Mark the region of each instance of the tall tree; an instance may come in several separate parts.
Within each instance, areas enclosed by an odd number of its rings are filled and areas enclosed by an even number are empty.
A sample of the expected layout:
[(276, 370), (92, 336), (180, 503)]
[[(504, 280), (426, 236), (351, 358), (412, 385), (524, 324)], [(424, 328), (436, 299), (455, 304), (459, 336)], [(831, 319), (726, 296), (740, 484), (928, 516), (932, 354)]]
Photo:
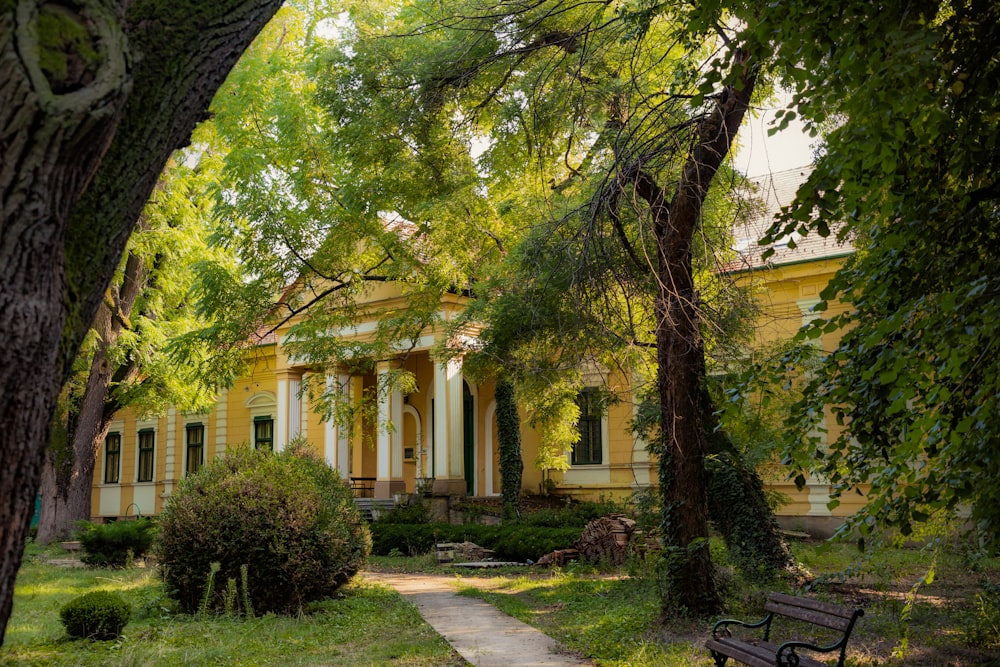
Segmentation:
[[(732, 45), (711, 9), (684, 11), (672, 7), (556, 0), (526, 3), (422, 2), (353, 7), (350, 39), (333, 58), (325, 96), (345, 135), (385, 137), (385, 144), (407, 146), (422, 159), (407, 163), (445, 184), (474, 176), (466, 200), (486, 209), (501, 231), (529, 228), (548, 253), (521, 252), (525, 274), (540, 264), (571, 260), (544, 275), (564, 289), (547, 290), (536, 282), (484, 285), (476, 291), (536, 290), (531, 312), (501, 325), (526, 328), (534, 321), (583, 320), (609, 342), (608, 350), (656, 348), (655, 375), (661, 412), (660, 481), (665, 500), (663, 522), (668, 549), (668, 607), (697, 614), (713, 612), (720, 604), (709, 559), (705, 459), (708, 449), (707, 396), (705, 392), (704, 308), (695, 285), (693, 257), (700, 243), (709, 188), (724, 163), (756, 85), (757, 68), (750, 52)], [(527, 362), (569, 368), (594, 352), (598, 338), (574, 340), (537, 335), (518, 352), (526, 357), (517, 360), (508, 350), (493, 349), (495, 363)], [(544, 392), (550, 424), (569, 432), (574, 384), (570, 375)], [(424, 192), (427, 206), (444, 206), (442, 184)], [(476, 172), (452, 167), (464, 164), (480, 148)], [(610, 312), (625, 322), (601, 326)], [(591, 301), (575, 309), (566, 295)], [(717, 68), (704, 68), (718, 47)], [(508, 232), (501, 244), (524, 234)], [(653, 293), (650, 301), (629, 298)], [(388, 117), (394, 130), (382, 130)]]
[(791, 445), (788, 454), (801, 468), (828, 476), (836, 496), (870, 484), (865, 507), (844, 529), (872, 536), (892, 527), (905, 537), (932, 524), (973, 526), (980, 540), (997, 545), (1000, 526), (1000, 460), (996, 455), (1000, 426), (1000, 357), (997, 353), (1000, 284), (995, 267), (1000, 259), (1000, 190), (996, 176), (1000, 162), (1000, 6), (991, 1), (949, 0), (942, 2), (841, 2), (783, 3), (766, 6), (747, 25), (748, 32), (770, 36), (773, 58), (794, 91), (793, 108), (814, 130), (830, 126), (825, 149), (796, 202), (771, 232), (772, 239), (795, 230), (851, 238), (858, 251), (821, 296), (840, 299), (852, 307), (846, 314), (818, 320), (801, 335), (807, 340), (838, 327), (845, 331), (837, 349), (828, 352), (806, 387), (803, 401), (792, 411), (792, 433), (805, 434), (828, 409), (844, 427), (824, 446), (807, 437)]
[[(128, 253), (98, 309), (93, 327), (76, 361), (74, 374), (64, 388), (41, 481), (41, 509), (36, 539), (42, 543), (65, 538), (80, 520), (90, 520), (92, 487), (96, 459), (116, 411), (131, 405), (141, 413), (160, 413), (169, 405), (191, 412), (208, 406), (214, 398), (213, 389), (227, 377), (216, 373), (200, 373), (197, 366), (177, 362), (171, 340), (204, 322), (194, 314), (189, 292), (195, 263), (210, 259), (206, 243), (210, 213), (205, 190), (212, 172), (206, 144), (199, 144), (200, 162), (195, 169), (182, 162), (169, 165), (129, 242)], [(194, 162), (198, 155), (191, 154), (186, 161)]]
[(0, 355), (0, 578), (0, 640), (10, 615), (14, 587), (58, 395), (124, 250), (126, 241), (171, 151), (184, 144), (232, 64), (278, 7), (280, 0), (228, 0), (216, 3), (95, 0), (77, 5), (5, 0), (0, 3), (0, 136), (4, 136), (0, 172), (0, 335), (5, 340)]

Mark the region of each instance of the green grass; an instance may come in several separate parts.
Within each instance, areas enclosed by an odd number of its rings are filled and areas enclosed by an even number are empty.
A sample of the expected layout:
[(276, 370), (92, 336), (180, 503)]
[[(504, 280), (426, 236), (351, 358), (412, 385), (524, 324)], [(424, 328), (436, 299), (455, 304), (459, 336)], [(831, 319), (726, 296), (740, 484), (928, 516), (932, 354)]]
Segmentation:
[[(893, 666), (1000, 665), (1000, 595), (995, 596), (993, 605), (984, 611), (981, 601), (985, 581), (1000, 582), (1000, 559), (974, 558), (957, 551), (938, 553), (933, 582), (920, 585), (912, 602), (907, 598), (914, 585), (931, 570), (934, 552), (918, 549), (883, 549), (855, 569), (862, 557), (850, 545), (795, 545), (796, 556), (816, 575), (852, 570), (851, 577), (831, 577), (829, 583), (821, 584), (813, 594), (840, 604), (865, 607), (866, 612), (852, 636), (847, 664), (853, 667)], [(652, 577), (611, 576), (576, 566), (548, 573), (464, 574), (461, 586), (462, 593), (484, 599), (509, 614), (540, 629), (604, 667), (710, 667), (714, 664), (703, 645), (711, 622), (660, 617), (658, 593)], [(727, 593), (728, 616), (760, 619), (764, 591), (734, 579)]]
[[(345, 588), (341, 597), (311, 605), (298, 617), (265, 616), (251, 619), (216, 617), (201, 618), (175, 612), (154, 570), (143, 568), (116, 570), (59, 567), (44, 562), (52, 553), (29, 547), (15, 590), (14, 609), (0, 654), (0, 665), (103, 666), (237, 665), (242, 666), (342, 665), (436, 667), (466, 664), (420, 617), (415, 608), (385, 586), (355, 583)], [(74, 596), (100, 588), (118, 591), (133, 607), (133, 616), (120, 641), (100, 642), (68, 639), (58, 617), (58, 609)]]
[[(199, 618), (175, 612), (152, 569), (111, 570), (61, 568), (44, 562), (56, 553), (31, 547), (19, 576), (13, 615), (0, 656), (0, 665), (389, 665), (439, 667), (465, 665), (398, 594), (372, 583), (348, 585), (339, 598), (310, 606), (300, 617)], [(935, 552), (918, 549), (883, 549), (855, 569), (861, 556), (849, 545), (794, 545), (796, 555), (816, 576), (850, 570), (849, 577), (832, 577), (813, 592), (823, 598), (867, 610), (851, 640), (848, 667), (908, 667), (1000, 665), (1000, 587), (991, 602), (982, 596), (1000, 581), (1000, 560), (956, 549), (937, 553), (934, 580), (918, 587), (912, 602), (907, 596), (932, 568)], [(563, 569), (516, 568), (480, 571), (438, 567), (433, 554), (411, 558), (397, 557), (372, 558), (372, 569), (454, 575), (462, 593), (485, 599), (507, 613), (538, 628), (603, 667), (713, 667), (703, 643), (711, 621), (661, 618), (656, 581), (638, 566), (636, 576), (574, 564)], [(133, 606), (133, 619), (118, 643), (68, 640), (58, 618), (58, 608), (72, 597), (97, 588), (117, 589)], [(758, 617), (764, 592), (732, 577), (727, 592), (728, 616)], [(725, 550), (713, 544), (713, 554)]]

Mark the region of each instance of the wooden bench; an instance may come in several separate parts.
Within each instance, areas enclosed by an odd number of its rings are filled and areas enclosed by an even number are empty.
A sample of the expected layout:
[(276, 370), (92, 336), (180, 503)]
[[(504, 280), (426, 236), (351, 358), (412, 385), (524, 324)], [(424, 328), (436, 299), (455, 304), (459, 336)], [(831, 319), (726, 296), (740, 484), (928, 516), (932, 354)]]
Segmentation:
[[(751, 667), (828, 667), (826, 663), (798, 653), (799, 649), (821, 653), (840, 652), (836, 667), (843, 667), (847, 643), (857, 619), (865, 614), (862, 609), (851, 609), (806, 598), (774, 593), (769, 595), (765, 607), (766, 616), (763, 620), (753, 623), (736, 620), (720, 620), (713, 626), (711, 638), (705, 644), (711, 652), (717, 667), (724, 667), (729, 657)], [(837, 640), (825, 645), (813, 641), (791, 640), (778, 644), (770, 642), (772, 620), (778, 616), (827, 629), (826, 634)], [(730, 626), (762, 630), (761, 639), (739, 639), (732, 636)]]

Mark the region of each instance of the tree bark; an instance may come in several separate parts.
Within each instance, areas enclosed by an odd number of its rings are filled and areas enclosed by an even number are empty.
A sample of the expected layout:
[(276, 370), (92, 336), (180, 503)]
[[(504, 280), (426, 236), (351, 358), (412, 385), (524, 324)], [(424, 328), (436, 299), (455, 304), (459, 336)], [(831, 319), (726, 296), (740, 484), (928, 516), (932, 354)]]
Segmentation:
[(655, 184), (638, 179), (639, 192), (651, 206), (658, 256), (657, 270), (658, 288), (655, 301), (658, 372), (657, 379), (661, 410), (661, 439), (659, 455), (659, 480), (663, 500), (661, 522), (665, 540), (667, 609), (703, 617), (720, 611), (721, 599), (715, 586), (708, 542), (708, 511), (705, 457), (708, 447), (701, 395), (705, 377), (705, 364), (699, 304), (692, 273), (692, 243), (700, 222), (702, 207), (710, 185), (731, 146), (748, 107), (756, 76), (745, 53), (736, 53), (734, 65), (737, 84), (725, 88), (711, 114), (699, 125), (697, 139), (669, 206), (664, 193)]
[(101, 302), (92, 328), (98, 338), (82, 395), (77, 399), (64, 390), (63, 397), (67, 404), (65, 410), (58, 410), (53, 435), (46, 455), (41, 484), (41, 512), (36, 539), (41, 544), (68, 537), (79, 521), (88, 521), (91, 516), (91, 493), (97, 454), (108, 432), (112, 418), (119, 407), (112, 395), (112, 381), (125, 382), (135, 377), (137, 369), (132, 359), (119, 366), (113, 366), (108, 353), (118, 340), (132, 314), (137, 298), (147, 285), (149, 275), (140, 259), (132, 254), (127, 261), (120, 286), (113, 286), (108, 292), (108, 298)]
[[(0, 0), (0, 305), (0, 541), (0, 644), (10, 616), (16, 574), (20, 565), (58, 395), (141, 210), (170, 153), (185, 142), (237, 58), (280, 5), (280, 0), (224, 0), (208, 3), (192, 0), (164, 3), (151, 0), (86, 0), (77, 5), (21, 0)], [(38, 35), (39, 15), (57, 19), (46, 24), (70, 25), (88, 34), (88, 49), (61, 35)]]

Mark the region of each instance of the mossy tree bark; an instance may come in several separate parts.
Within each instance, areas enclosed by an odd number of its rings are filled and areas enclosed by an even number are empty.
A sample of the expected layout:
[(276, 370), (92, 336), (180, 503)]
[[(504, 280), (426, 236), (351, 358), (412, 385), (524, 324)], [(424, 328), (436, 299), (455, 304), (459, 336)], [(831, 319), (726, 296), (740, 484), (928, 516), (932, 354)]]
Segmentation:
[(185, 143), (232, 65), (281, 3), (277, 0), (224, 0), (217, 2), (142, 0), (85, 0), (79, 4), (0, 0), (0, 249), (0, 407), (0, 643), (10, 615), (16, 573), (19, 568), (57, 398), (143, 206), (172, 150)]

